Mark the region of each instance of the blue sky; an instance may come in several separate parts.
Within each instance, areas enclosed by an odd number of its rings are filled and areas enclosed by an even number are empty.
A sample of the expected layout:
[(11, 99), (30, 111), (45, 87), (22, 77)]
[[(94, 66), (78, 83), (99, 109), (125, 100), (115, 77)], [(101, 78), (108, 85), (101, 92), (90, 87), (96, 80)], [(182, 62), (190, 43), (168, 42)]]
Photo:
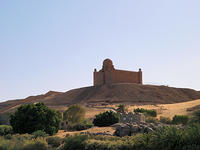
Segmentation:
[(31, 95), (36, 95), (45, 93), (50, 90), (61, 91), (66, 91), (75, 88), (93, 85), (93, 68), (101, 69), (102, 61), (106, 58), (112, 58), (116, 69), (137, 70), (142, 67), (144, 83), (149, 84), (162, 84), (177, 87), (192, 88), (200, 91), (200, 8), (200, 0), (70, 0), (61, 0), (57, 1), (53, 0), (0, 0), (0, 101), (12, 99), (24, 98)]

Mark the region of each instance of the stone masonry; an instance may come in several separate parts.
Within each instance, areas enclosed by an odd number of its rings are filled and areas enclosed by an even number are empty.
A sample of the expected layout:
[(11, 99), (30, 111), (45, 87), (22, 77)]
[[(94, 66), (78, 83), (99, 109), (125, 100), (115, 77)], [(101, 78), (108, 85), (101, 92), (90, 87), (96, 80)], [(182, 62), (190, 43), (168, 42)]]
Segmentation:
[(103, 66), (101, 70), (99, 71), (98, 72), (95, 68), (94, 71), (94, 86), (99, 85), (107, 84), (118, 83), (131, 83), (142, 84), (142, 72), (140, 68), (138, 72), (137, 72), (121, 70), (118, 70), (114, 68), (112, 60), (108, 59), (105, 59), (103, 63)]

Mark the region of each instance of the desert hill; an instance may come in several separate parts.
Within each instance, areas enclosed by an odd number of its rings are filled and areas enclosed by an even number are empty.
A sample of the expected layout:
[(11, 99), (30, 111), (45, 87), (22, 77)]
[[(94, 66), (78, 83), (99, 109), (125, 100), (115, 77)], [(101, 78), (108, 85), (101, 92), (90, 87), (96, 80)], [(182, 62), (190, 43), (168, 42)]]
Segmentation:
[(118, 103), (135, 104), (168, 104), (188, 101), (198, 99), (200, 99), (200, 92), (190, 89), (180, 88), (176, 88), (164, 86), (143, 85), (137, 84), (109, 84), (111, 85), (94, 86), (81, 88), (68, 91), (64, 93), (51, 91), (43, 95), (36, 96), (32, 96), (25, 99), (8, 101), (6, 102), (0, 103), (0, 113), (12, 110), (13, 109), (22, 104), (28, 103), (43, 102), (49, 106), (53, 107), (60, 106), (65, 106), (77, 103), (85, 104), (90, 105), (97, 105), (114, 104)]

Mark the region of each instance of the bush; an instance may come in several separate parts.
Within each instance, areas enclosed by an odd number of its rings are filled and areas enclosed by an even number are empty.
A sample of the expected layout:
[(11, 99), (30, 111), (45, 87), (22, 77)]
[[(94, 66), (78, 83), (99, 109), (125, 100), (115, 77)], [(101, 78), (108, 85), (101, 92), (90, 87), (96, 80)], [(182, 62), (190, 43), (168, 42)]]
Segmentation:
[(8, 139), (5, 137), (0, 137), (0, 150), (47, 150), (48, 148), (48, 147), (47, 143), (45, 139), (41, 139), (37, 138), (38, 139), (32, 139), (32, 136), (27, 134), (23, 135), (21, 135), (17, 134), (17, 135), (10, 136), (12, 137)]
[(27, 141), (24, 146), (23, 149), (24, 150), (48, 150), (48, 146), (47, 142), (43, 139), (35, 139), (37, 140), (32, 141), (34, 140), (30, 141)]
[(59, 127), (61, 120), (61, 115), (54, 110), (47, 107), (45, 104), (41, 103), (36, 103), (38, 104), (26, 104), (19, 107), (16, 112), (12, 115), (11, 114), (10, 122), (11, 126), (12, 126), (15, 133), (33, 133), (33, 132), (38, 130), (42, 130), (51, 135), (52, 135), (58, 132)]
[(82, 122), (84, 119), (86, 111), (85, 108), (79, 105), (71, 105), (73, 106), (69, 106), (69, 108), (64, 112), (63, 116), (63, 120), (67, 122), (68, 123), (69, 123), (73, 124)]
[(127, 106), (123, 104), (119, 104), (121, 105), (118, 105), (117, 112), (122, 113), (129, 111), (128, 110)]
[(188, 123), (189, 119), (190, 118), (186, 115), (175, 115), (172, 120), (172, 123), (175, 124), (184, 124), (184, 125)]
[(56, 148), (60, 146), (62, 144), (63, 140), (62, 138), (58, 137), (50, 137), (46, 138), (47, 143), (54, 148)]
[(61, 150), (84, 150), (85, 146), (85, 142), (88, 138), (88, 136), (86, 135), (74, 135), (76, 136), (72, 136), (65, 139), (65, 143), (63, 147), (62, 146)]
[(150, 144), (149, 147), (154, 150), (154, 149), (163, 150), (181, 150), (185, 143), (184, 140), (185, 136), (185, 132), (182, 131), (184, 130), (181, 130), (175, 127), (163, 127), (159, 129), (152, 133), (149, 144)]
[(193, 112), (193, 116), (191, 120), (190, 119), (190, 123), (200, 123), (200, 109), (198, 110), (197, 110)]
[(43, 130), (39, 130), (37, 131), (36, 131), (32, 133), (33, 137), (34, 138), (43, 137), (47, 137), (49, 135), (45, 133), (47, 132), (41, 131)]
[(105, 126), (109, 126), (119, 122), (120, 119), (118, 114), (112, 111), (106, 111), (106, 112), (98, 114), (99, 115), (96, 115), (93, 121), (93, 123), (95, 126), (99, 126), (101, 127)]
[(160, 122), (166, 124), (171, 124), (172, 122), (172, 120), (168, 117), (166, 117), (160, 116)]
[(158, 122), (158, 119), (154, 117), (146, 117), (145, 121), (148, 123), (154, 123)]
[(11, 126), (5, 125), (0, 125), (0, 136), (3, 136), (8, 134), (12, 134), (13, 132), (13, 130)]
[(140, 108), (136, 108), (138, 109), (134, 109), (135, 114), (136, 113), (140, 112), (138, 113), (143, 113), (144, 115), (153, 117), (157, 117), (157, 114), (156, 110), (151, 110)]
[(9, 124), (10, 114), (9, 113), (1, 113), (0, 116), (0, 125), (11, 125)]
[(67, 128), (68, 130), (72, 130), (79, 131), (88, 129), (94, 126), (92, 122), (91, 122), (86, 119), (85, 120), (81, 122), (76, 124), (71, 124), (73, 125), (69, 124), (68, 124)]

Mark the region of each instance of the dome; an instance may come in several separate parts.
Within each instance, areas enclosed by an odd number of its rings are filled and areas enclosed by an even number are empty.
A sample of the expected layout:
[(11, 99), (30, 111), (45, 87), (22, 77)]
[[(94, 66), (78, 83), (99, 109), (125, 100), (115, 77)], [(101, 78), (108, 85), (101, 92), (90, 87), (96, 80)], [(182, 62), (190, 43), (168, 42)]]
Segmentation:
[(103, 62), (103, 68), (104, 72), (106, 70), (113, 70), (114, 68), (112, 60), (108, 59), (105, 59)]
[(103, 62), (103, 66), (112, 66), (113, 64), (112, 60), (110, 59), (105, 59)]

